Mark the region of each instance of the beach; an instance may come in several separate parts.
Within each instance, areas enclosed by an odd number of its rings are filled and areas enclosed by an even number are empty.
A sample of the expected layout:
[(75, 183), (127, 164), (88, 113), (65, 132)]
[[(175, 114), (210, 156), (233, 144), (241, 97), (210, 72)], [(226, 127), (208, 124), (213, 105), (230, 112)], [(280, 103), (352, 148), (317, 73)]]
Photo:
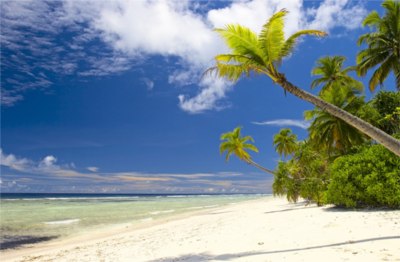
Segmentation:
[(35, 244), (29, 247), (1, 251), (0, 261), (147, 261), (151, 262), (172, 261), (335, 261), (400, 261), (400, 210), (343, 210), (331, 206), (321, 207), (303, 202), (291, 204), (282, 198), (263, 197), (258, 199), (178, 215), (155, 221), (149, 221), (140, 227), (132, 227), (128, 224), (123, 227), (108, 227), (90, 234)]

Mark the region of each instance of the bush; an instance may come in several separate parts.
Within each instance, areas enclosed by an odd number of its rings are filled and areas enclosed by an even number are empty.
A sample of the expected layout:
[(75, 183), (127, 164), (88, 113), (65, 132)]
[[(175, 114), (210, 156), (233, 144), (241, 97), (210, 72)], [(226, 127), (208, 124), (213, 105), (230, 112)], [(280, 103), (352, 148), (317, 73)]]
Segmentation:
[(327, 202), (340, 206), (353, 207), (381, 207), (400, 208), (400, 158), (380, 145), (372, 145), (361, 148), (357, 153), (337, 158), (331, 166), (331, 182), (328, 187), (327, 196)]

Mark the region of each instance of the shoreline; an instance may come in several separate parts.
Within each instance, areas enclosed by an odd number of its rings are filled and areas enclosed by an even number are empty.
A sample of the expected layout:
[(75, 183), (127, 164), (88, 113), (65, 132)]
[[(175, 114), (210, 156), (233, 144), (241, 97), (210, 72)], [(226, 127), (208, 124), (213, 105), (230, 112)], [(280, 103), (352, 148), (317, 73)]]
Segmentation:
[(84, 232), (78, 236), (41, 243), (19, 249), (0, 250), (1, 261), (133, 261), (150, 261), (155, 262), (170, 261), (296, 261), (322, 259), (330, 261), (348, 260), (353, 261), (400, 261), (400, 210), (385, 211), (381, 210), (366, 210), (356, 211), (311, 205), (305, 206), (305, 203), (291, 204), (282, 198), (262, 197), (261, 198), (213, 208), (180, 214), (146, 222), (140, 225), (121, 225), (100, 229), (95, 232)]

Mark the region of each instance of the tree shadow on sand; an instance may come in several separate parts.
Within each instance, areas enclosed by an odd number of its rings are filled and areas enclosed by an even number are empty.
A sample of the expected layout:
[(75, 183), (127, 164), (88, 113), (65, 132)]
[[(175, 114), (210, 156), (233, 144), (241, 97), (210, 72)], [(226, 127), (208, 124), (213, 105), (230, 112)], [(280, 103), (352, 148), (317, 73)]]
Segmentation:
[(394, 209), (383, 207), (373, 207), (355, 208), (348, 208), (341, 206), (330, 206), (323, 209), (323, 210), (327, 212), (364, 212), (368, 213), (385, 212), (396, 211), (399, 209)]
[(262, 252), (246, 252), (231, 254), (212, 255), (208, 253), (190, 254), (183, 255), (178, 257), (172, 257), (153, 260), (147, 262), (169, 262), (178, 261), (193, 262), (213, 260), (229, 261), (235, 258), (242, 257), (247, 257), (259, 255), (264, 255), (282, 253), (295, 252), (299, 252), (309, 250), (325, 248), (330, 247), (335, 247), (339, 246), (356, 244), (361, 243), (373, 241), (389, 240), (394, 239), (400, 239), (400, 236), (388, 236), (384, 237), (371, 238), (351, 241), (349, 241), (336, 243), (332, 244), (313, 246), (299, 248), (279, 250), (268, 251)]
[(264, 212), (264, 214), (280, 213), (283, 212), (296, 211), (306, 209), (317, 208), (321, 208), (317, 206), (304, 206), (302, 207), (297, 207), (284, 209), (278, 210), (276, 210)]

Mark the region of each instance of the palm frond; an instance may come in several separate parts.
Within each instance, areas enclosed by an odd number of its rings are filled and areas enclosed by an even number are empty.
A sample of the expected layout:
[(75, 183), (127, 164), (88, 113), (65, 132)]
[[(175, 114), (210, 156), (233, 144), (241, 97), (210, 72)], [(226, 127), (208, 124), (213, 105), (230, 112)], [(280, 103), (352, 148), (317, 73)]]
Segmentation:
[(280, 57), (283, 58), (289, 55), (293, 52), (294, 46), (296, 45), (299, 38), (300, 37), (306, 35), (314, 35), (318, 37), (323, 37), (327, 35), (328, 34), (324, 32), (319, 30), (302, 30), (295, 33), (288, 38), (283, 45), (280, 52)]
[(313, 80), (311, 84), (311, 88), (313, 89), (316, 88), (316, 87), (321, 85), (327, 81), (327, 79), (323, 78), (319, 78), (314, 80)]
[(365, 49), (359, 52), (356, 59), (357, 61), (357, 74), (360, 76), (364, 76), (370, 68), (374, 67), (379, 64), (383, 62), (389, 57), (389, 53), (387, 49), (383, 48), (379, 49)]
[(259, 44), (263, 52), (264, 61), (268, 64), (280, 59), (280, 51), (284, 42), (284, 18), (288, 11), (283, 9), (273, 15), (268, 21), (268, 22), (264, 24), (261, 31), (259, 35)]
[(382, 86), (383, 85), (383, 81), (386, 79), (390, 72), (392, 68), (392, 63), (391, 59), (386, 59), (375, 71), (372, 76), (369, 82), (369, 88), (371, 92), (373, 92), (378, 84)]
[(246, 142), (249, 141), (254, 143), (254, 139), (250, 136), (246, 136), (241, 139), (242, 142)]
[(377, 27), (381, 22), (381, 18), (378, 13), (377, 11), (372, 11), (371, 13), (367, 15), (362, 23), (363, 26)]
[(224, 39), (227, 46), (231, 49), (233, 54), (238, 54), (251, 57), (254, 60), (263, 65), (262, 53), (258, 45), (258, 38), (256, 34), (251, 30), (245, 26), (237, 25), (233, 25), (231, 24), (222, 29), (215, 29), (216, 32), (220, 34), (220, 36)]
[(243, 148), (244, 147), (246, 149), (247, 149), (251, 150), (255, 152), (259, 152), (258, 148), (254, 145), (252, 144), (244, 144)]
[(246, 67), (245, 65), (239, 64), (236, 65), (232, 64), (227, 64), (217, 63), (216, 66), (210, 68), (206, 70), (207, 71), (203, 74), (211, 74), (215, 73), (218, 77), (228, 79), (228, 80), (233, 82), (237, 82), (239, 78), (243, 75), (249, 76), (250, 72), (250, 68)]

